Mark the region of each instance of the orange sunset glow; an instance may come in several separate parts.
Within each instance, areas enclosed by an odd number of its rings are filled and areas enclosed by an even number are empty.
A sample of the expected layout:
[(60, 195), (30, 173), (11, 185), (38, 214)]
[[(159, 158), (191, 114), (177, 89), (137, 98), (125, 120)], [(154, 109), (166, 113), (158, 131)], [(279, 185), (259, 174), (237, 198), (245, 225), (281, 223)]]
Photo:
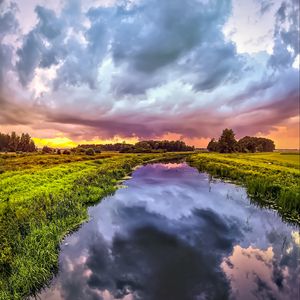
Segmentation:
[[(66, 1), (57, 0), (48, 2), (36, 0), (17, 1), (16, 5), (10, 5), (10, 0), (1, 1), (2, 20), (0, 35), (1, 42), (0, 55), (0, 133), (30, 133), (38, 147), (46, 146), (68, 148), (81, 144), (126, 142), (131, 144), (143, 140), (181, 140), (196, 147), (205, 148), (212, 138), (218, 138), (224, 128), (232, 128), (238, 139), (247, 136), (265, 137), (274, 140), (277, 149), (299, 149), (299, 52), (297, 28), (297, 5), (279, 0), (270, 3), (250, 1), (242, 4), (238, 1), (201, 1), (191, 8), (191, 4), (175, 4), (172, 19), (167, 5), (161, 4), (156, 8), (150, 3), (134, 1), (127, 6), (115, 0), (78, 2), (76, 9)], [(167, 26), (168, 22), (177, 18), (182, 20), (179, 24)], [(131, 22), (126, 22), (126, 10), (131, 12)]]

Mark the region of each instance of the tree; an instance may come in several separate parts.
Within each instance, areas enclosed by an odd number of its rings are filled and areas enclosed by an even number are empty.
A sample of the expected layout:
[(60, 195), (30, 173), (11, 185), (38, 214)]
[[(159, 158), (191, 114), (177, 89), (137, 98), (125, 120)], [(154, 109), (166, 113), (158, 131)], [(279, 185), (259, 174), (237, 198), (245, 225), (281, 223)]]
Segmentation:
[(63, 152), (64, 155), (70, 155), (71, 153), (71, 151), (67, 149), (66, 148)]
[(34, 143), (29, 134), (25, 133), (22, 133), (20, 137), (14, 132), (12, 132), (11, 135), (7, 134), (4, 134), (0, 133), (0, 151), (9, 151), (14, 152), (18, 151), (27, 152), (32, 152), (36, 151), (36, 147)]
[(30, 135), (27, 133), (22, 133), (17, 147), (17, 151), (28, 152), (32, 152), (36, 150), (36, 148), (33, 141), (31, 139)]
[(90, 155), (91, 156), (95, 155), (95, 151), (91, 148), (90, 148), (86, 150), (85, 153), (86, 155)]
[(45, 154), (48, 154), (53, 152), (53, 149), (47, 146), (45, 146), (42, 148), (42, 152)]
[(31, 140), (28, 147), (28, 152), (33, 152), (37, 151), (37, 146), (36, 148), (35, 144), (33, 140)]
[(262, 150), (260, 151), (265, 152), (273, 152), (275, 149), (275, 145), (274, 141), (273, 141), (270, 139), (262, 138), (258, 138), (259, 144)]
[(237, 142), (235, 138), (235, 135), (232, 129), (227, 129), (227, 128), (223, 130), (221, 137), (220, 137), (218, 142), (219, 148), (219, 152), (224, 153), (231, 153), (237, 151)]
[(15, 133), (17, 132), (12, 132), (9, 139), (8, 150), (8, 151), (15, 152), (17, 151), (19, 142), (20, 141), (20, 137)]
[(275, 145), (273, 141), (269, 139), (258, 137), (254, 137), (246, 136), (244, 137), (238, 141), (239, 151), (244, 152), (250, 152), (254, 153), (255, 152), (271, 152), (275, 150)]
[(122, 153), (127, 153), (134, 152), (132, 153), (145, 152), (150, 152), (179, 151), (194, 151), (194, 146), (187, 146), (184, 142), (179, 140), (177, 141), (169, 141), (145, 140), (136, 143), (135, 145), (123, 143), (109, 144), (91, 144), (87, 145), (87, 144), (77, 146), (75, 149), (76, 152), (81, 152), (81, 151), (85, 152), (86, 149), (92, 148), (96, 153), (100, 153), (102, 151), (118, 151)]
[(8, 147), (10, 138), (9, 134), (4, 134), (0, 133), (0, 151), (8, 151)]
[(146, 141), (140, 141), (142, 142), (137, 142), (135, 145), (135, 152), (142, 153), (152, 152), (150, 151), (152, 150), (150, 144)]
[(129, 153), (134, 152), (134, 146), (132, 145), (127, 146), (129, 145), (125, 146), (118, 152), (123, 153)]
[(249, 152), (253, 153), (257, 151), (257, 143), (254, 137), (246, 136), (244, 137), (238, 141), (239, 151), (242, 152)]
[(216, 139), (214, 138), (208, 143), (207, 147), (208, 151), (213, 152), (218, 152), (219, 150), (219, 145), (218, 141), (214, 140)]

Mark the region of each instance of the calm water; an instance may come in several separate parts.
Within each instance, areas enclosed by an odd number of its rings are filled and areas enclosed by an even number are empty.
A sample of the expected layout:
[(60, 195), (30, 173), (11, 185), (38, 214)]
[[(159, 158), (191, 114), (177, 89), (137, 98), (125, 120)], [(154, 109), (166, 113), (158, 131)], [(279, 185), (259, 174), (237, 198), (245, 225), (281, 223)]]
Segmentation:
[(244, 189), (235, 185), (218, 181), (211, 181), (208, 176), (184, 164), (155, 164), (142, 167), (135, 171), (132, 178), (124, 183), (127, 187), (117, 191), (113, 196), (105, 198), (102, 202), (89, 210), (91, 220), (63, 241), (60, 256), (59, 274), (53, 281), (50, 287), (39, 295), (40, 299), (57, 300), (121, 299), (132, 300), (138, 299), (147, 300), (232, 299), (299, 299), (300, 268), (299, 264), (300, 250), (300, 238), (297, 228), (283, 223), (274, 211), (259, 208), (249, 203)]

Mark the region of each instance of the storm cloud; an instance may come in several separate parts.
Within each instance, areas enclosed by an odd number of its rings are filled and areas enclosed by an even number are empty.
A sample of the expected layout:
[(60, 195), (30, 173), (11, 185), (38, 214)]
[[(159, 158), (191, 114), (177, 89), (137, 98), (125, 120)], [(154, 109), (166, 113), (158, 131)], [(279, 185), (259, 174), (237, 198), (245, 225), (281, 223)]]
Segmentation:
[[(218, 135), (224, 127), (233, 127), (238, 135), (262, 133), (266, 134), (298, 114), (297, 100), (299, 96), (299, 70), (295, 62), (299, 58), (298, 27), (299, 9), (298, 1), (263, 1), (257, 4), (257, 18), (273, 17), (274, 23), (270, 37), (273, 43), (272, 54), (266, 50), (254, 53), (240, 52), (229, 34), (225, 33), (224, 28), (231, 17), (234, 3), (230, 1), (179, 0), (101, 1), (65, 1), (55, 6), (46, 5), (37, 0), (29, 1), (36, 18), (31, 24), (24, 24), (18, 13), (21, 6), (19, 2), (2, 1), (0, 19), (0, 86), (5, 82), (5, 90), (26, 110), (35, 109), (49, 127), (60, 128), (60, 134), (76, 139), (111, 138), (117, 135), (123, 137), (158, 138), (170, 133), (189, 138), (207, 138)], [(0, 111), (2, 122), (9, 121), (8, 114)], [(71, 125), (77, 126), (76, 132), (69, 130)], [(33, 119), (31, 127), (34, 133), (36, 125)], [(19, 116), (20, 124), (25, 122)]]

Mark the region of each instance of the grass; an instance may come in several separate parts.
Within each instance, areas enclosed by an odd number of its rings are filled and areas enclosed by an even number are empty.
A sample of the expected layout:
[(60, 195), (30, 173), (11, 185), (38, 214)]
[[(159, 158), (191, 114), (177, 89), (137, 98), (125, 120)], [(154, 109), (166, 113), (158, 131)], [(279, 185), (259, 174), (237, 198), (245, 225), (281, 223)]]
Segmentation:
[[(22, 299), (37, 292), (57, 271), (58, 261), (59, 243), (65, 235), (74, 230), (83, 222), (87, 220), (87, 207), (115, 191), (120, 180), (130, 173), (136, 165), (159, 160), (180, 158), (187, 155), (186, 153), (146, 154), (121, 154), (109, 152), (93, 156), (79, 155), (0, 154), (0, 300), (14, 299)], [(188, 153), (187, 162), (201, 171), (206, 171), (215, 176), (229, 179), (246, 186), (248, 193), (253, 201), (262, 205), (267, 205), (277, 209), (284, 219), (300, 224), (299, 173), (299, 154), (290, 153), (226, 154), (210, 153)]]
[(276, 209), (280, 214), (284, 220), (300, 224), (300, 172), (299, 170), (300, 158), (299, 154), (291, 153), (262, 153), (248, 154), (238, 153), (230, 154), (208, 153), (194, 154), (188, 158), (189, 164), (197, 168), (201, 171), (206, 171), (213, 176), (232, 180), (245, 186), (251, 199), (256, 203)]
[(4, 154), (0, 156), (0, 293), (0, 299), (23, 299), (39, 290), (53, 275), (57, 269), (59, 243), (66, 234), (75, 229), (88, 218), (87, 208), (90, 204), (98, 202), (103, 197), (113, 193), (116, 189), (119, 180), (130, 173), (135, 166), (149, 161), (182, 157), (182, 154), (129, 154), (105, 153), (91, 157), (84, 155), (24, 155)]
[(103, 158), (108, 158), (113, 156), (116, 157), (119, 153), (109, 152), (103, 152), (105, 153), (98, 154), (94, 156), (80, 155), (73, 154), (71, 155), (48, 155), (36, 153), (32, 153), (16, 154), (17, 153), (0, 154), (0, 174), (4, 172), (22, 170), (34, 168), (36, 170), (39, 168), (48, 168), (57, 165), (73, 162), (77, 162), (91, 160), (95, 160)]

